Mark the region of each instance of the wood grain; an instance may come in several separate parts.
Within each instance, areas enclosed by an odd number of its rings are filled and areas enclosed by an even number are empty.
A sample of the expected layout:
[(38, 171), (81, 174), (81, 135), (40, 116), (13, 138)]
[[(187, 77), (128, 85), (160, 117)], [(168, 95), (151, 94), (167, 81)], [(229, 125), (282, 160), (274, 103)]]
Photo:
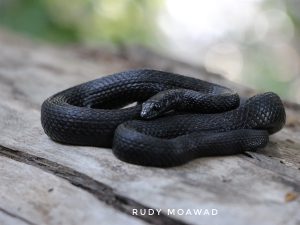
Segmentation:
[[(62, 224), (93, 224), (102, 220), (107, 224), (224, 224), (300, 224), (300, 217), (298, 212), (300, 201), (298, 197), (286, 202), (286, 195), (292, 193), (298, 196), (300, 192), (300, 140), (299, 131), (300, 119), (298, 105), (287, 102), (287, 126), (279, 133), (271, 137), (271, 142), (265, 149), (236, 156), (201, 158), (180, 167), (165, 169), (142, 167), (123, 163), (113, 156), (110, 149), (61, 145), (53, 142), (45, 135), (40, 124), (40, 105), (45, 98), (64, 88), (105, 75), (129, 68), (148, 67), (176, 72), (220, 83), (236, 89), (244, 96), (253, 95), (255, 91), (224, 80), (221, 76), (209, 73), (202, 68), (189, 65), (143, 50), (129, 48), (121, 52), (108, 49), (91, 50), (83, 47), (58, 47), (40, 43), (33, 43), (0, 30), (0, 164), (1, 168), (0, 183), (1, 194), (0, 211), (0, 221), (4, 224), (28, 224), (28, 220), (35, 224), (57, 224), (57, 219), (64, 211)], [(168, 209), (218, 209), (218, 216), (194, 216), (168, 215)], [(161, 216), (131, 216), (132, 208), (156, 208), (164, 210)], [(56, 199), (43, 199), (52, 193), (47, 193), (48, 188), (55, 187)], [(23, 194), (31, 191), (31, 187), (35, 187), (38, 191), (22, 199)], [(16, 185), (12, 192), (8, 186)], [(22, 207), (23, 211), (17, 211), (18, 207)], [(71, 192), (77, 194), (67, 195)]]
[(5, 215), (0, 217), (1, 224), (30, 224), (28, 225), (39, 224), (98, 224), (102, 221), (106, 221), (109, 224), (124, 224), (128, 222), (137, 225), (145, 223), (135, 218), (119, 213), (112, 208), (108, 207), (93, 196), (85, 191), (75, 187), (65, 180), (36, 168), (4, 157), (0, 157), (0, 175), (1, 179), (0, 192), (0, 212)]

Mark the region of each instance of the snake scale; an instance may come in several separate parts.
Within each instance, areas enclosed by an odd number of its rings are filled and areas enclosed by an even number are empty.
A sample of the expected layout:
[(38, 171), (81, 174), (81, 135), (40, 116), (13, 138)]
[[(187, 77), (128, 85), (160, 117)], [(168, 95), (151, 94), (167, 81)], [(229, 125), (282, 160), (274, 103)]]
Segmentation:
[[(254, 151), (265, 146), (269, 140), (269, 135), (279, 131), (285, 124), (285, 111), (282, 101), (275, 93), (269, 92), (253, 96), (240, 105), (239, 95), (230, 89), (222, 86), (186, 76), (161, 71), (146, 69), (137, 69), (114, 74), (81, 84), (60, 92), (45, 100), (41, 109), (41, 120), (45, 133), (54, 141), (67, 144), (89, 146), (112, 147), (114, 155), (125, 162), (147, 166), (167, 167), (180, 165), (200, 156), (229, 155), (241, 153), (245, 151)], [(137, 101), (136, 105), (125, 107), (129, 104)]]

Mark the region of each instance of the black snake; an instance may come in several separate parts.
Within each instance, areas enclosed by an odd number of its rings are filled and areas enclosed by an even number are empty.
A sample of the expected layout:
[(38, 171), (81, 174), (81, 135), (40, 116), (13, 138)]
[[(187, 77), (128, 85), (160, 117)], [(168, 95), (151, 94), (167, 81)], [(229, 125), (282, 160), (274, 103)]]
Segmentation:
[[(114, 155), (124, 161), (140, 165), (164, 167), (179, 165), (201, 156), (228, 155), (255, 150), (263, 147), (268, 143), (269, 135), (278, 131), (285, 125), (285, 112), (281, 99), (274, 93), (268, 92), (251, 97), (241, 105), (238, 94), (225, 87), (193, 78), (166, 72), (144, 69), (121, 72), (81, 84), (58, 93), (44, 101), (41, 111), (41, 120), (45, 133), (53, 140), (62, 143), (77, 145), (112, 147)], [(134, 106), (124, 107), (132, 102), (138, 102)]]

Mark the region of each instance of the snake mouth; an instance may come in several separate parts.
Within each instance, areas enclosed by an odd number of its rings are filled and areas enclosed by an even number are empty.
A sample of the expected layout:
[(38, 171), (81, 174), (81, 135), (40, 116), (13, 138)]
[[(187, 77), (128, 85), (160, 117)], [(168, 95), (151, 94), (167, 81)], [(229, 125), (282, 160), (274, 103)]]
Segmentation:
[(141, 118), (146, 119), (152, 119), (158, 116), (151, 111), (145, 110), (147, 109), (142, 109), (141, 113), (140, 114)]
[(146, 110), (142, 110), (140, 114), (141, 117), (145, 119), (148, 119), (149, 118), (148, 114)]
[(149, 102), (149, 101), (142, 104), (142, 110), (140, 114), (140, 116), (144, 119), (152, 119), (157, 117), (162, 113), (160, 105), (156, 102)]

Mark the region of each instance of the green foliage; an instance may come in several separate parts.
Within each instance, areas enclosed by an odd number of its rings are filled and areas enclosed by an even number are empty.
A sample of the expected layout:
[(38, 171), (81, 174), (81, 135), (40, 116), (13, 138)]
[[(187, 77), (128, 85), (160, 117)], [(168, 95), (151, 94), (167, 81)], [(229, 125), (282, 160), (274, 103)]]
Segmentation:
[(24, 1), (8, 1), (1, 4), (0, 11), (0, 23), (16, 31), (20, 31), (32, 36), (55, 41), (73, 41), (78, 40), (76, 36), (76, 31), (70, 27), (65, 27), (60, 24), (53, 23), (45, 6), (43, 1), (37, 0), (28, 0)]
[(259, 46), (248, 50), (244, 52), (244, 56), (248, 60), (245, 65), (244, 72), (246, 73), (242, 74), (244, 83), (251, 84), (257, 89), (260, 90), (272, 90), (281, 96), (288, 97), (288, 91), (287, 93), (288, 88), (291, 84), (291, 81), (283, 81), (279, 78), (283, 76), (280, 66), (281, 62), (272, 54), (272, 51), (273, 50)]
[[(99, 44), (100, 43), (112, 43), (116, 45), (121, 45), (131, 43), (152, 46), (156, 45), (157, 49), (159, 44), (156, 40), (160, 40), (162, 36), (157, 37), (158, 31), (156, 19), (160, 8), (163, 7), (164, 0), (73, 0), (69, 1), (59, 0), (0, 0), (0, 25), (8, 27), (13, 30), (25, 33), (33, 37), (58, 42), (82, 42)], [(300, 95), (297, 84), (299, 83), (298, 68), (294, 68), (299, 57), (300, 14), (300, 7), (298, 3), (294, 1), (272, 0), (264, 0), (259, 4), (262, 11), (267, 12), (276, 9), (286, 12), (289, 19), (285, 21), (276, 20), (266, 23), (268, 29), (264, 39), (252, 42), (244, 42), (234, 37), (229, 37), (240, 46), (244, 60), (242, 73), (240, 75), (241, 81), (258, 89), (265, 90), (272, 90), (278, 93), (282, 96), (295, 99), (295, 93), (298, 93), (298, 100)], [(251, 33), (256, 26), (255, 21), (253, 26), (249, 28), (248, 40), (251, 40)], [(291, 37), (284, 39), (287, 29), (291, 30)], [(282, 48), (278, 47), (275, 42), (280, 40)]]
[(147, 1), (133, 0), (74, 0), (70, 1), (52, 0), (5, 0), (0, 3), (0, 23), (17, 31), (21, 31), (34, 37), (46, 39), (61, 42), (75, 42), (79, 41), (96, 42), (102, 41), (122, 44), (126, 42), (145, 43), (149, 43), (153, 40), (153, 36), (155, 28), (155, 16), (156, 10), (160, 5), (160, 0)]

